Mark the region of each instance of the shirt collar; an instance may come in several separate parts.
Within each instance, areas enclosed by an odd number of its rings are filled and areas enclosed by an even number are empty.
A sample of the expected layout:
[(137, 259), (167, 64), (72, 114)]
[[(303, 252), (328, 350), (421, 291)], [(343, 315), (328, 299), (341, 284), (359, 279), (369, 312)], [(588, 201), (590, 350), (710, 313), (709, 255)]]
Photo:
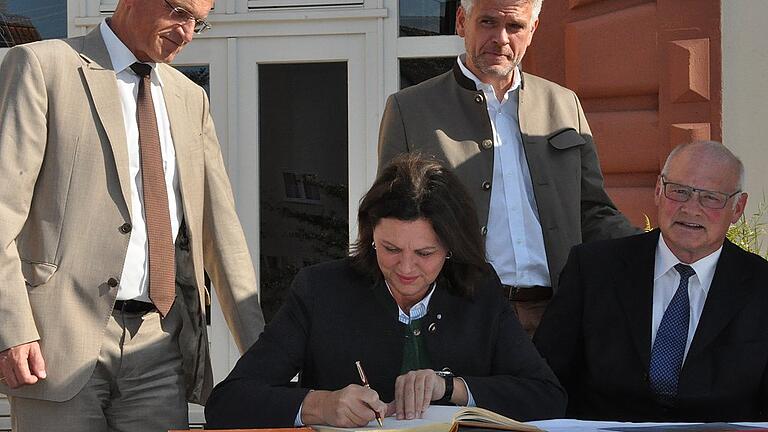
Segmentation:
[[(423, 317), (427, 314), (429, 303), (436, 287), (436, 282), (435, 282), (425, 297), (420, 301), (411, 307), (410, 311), (410, 315), (405, 313), (398, 304), (398, 320), (404, 324), (410, 324), (411, 321), (419, 319)], [(385, 281), (390, 294), (392, 296), (392, 291), (387, 282)]]
[[(689, 264), (694, 270), (701, 286), (707, 295), (711, 284), (719, 257), (722, 251), (722, 246), (717, 250), (693, 263)], [(663, 234), (661, 234), (657, 245), (654, 275), (654, 281), (673, 269), (675, 265), (681, 262), (670, 249), (663, 238)]]
[[(106, 19), (100, 23), (100, 31), (105, 44), (114, 70), (116, 74), (120, 73), (128, 69), (130, 73), (135, 74), (130, 68), (131, 65), (139, 61), (126, 45), (121, 41), (109, 26)], [(151, 74), (151, 80), (159, 85), (162, 85), (157, 69), (157, 63), (146, 63), (152, 68), (155, 73)]]
[[(457, 56), (457, 62), (460, 69), (463, 74), (474, 82), (478, 90), (490, 91), (493, 95), (494, 90), (492, 85), (483, 82), (472, 72), (466, 67), (464, 63), (466, 60), (466, 53)], [(510, 92), (517, 90), (520, 86), (522, 81), (519, 67), (516, 65), (513, 77), (513, 81), (511, 86), (506, 93), (504, 99), (506, 100)]]

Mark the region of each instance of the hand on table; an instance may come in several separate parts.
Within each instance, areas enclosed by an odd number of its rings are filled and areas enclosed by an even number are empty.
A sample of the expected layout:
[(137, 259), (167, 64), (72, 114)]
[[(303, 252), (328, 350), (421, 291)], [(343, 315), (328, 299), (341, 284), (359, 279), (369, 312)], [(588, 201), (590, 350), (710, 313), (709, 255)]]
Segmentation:
[(431, 401), (441, 399), (445, 392), (445, 380), (436, 374), (434, 370), (428, 369), (423, 369), (409, 372), (403, 375), (398, 376), (395, 383), (395, 388), (394, 401), (389, 405), (388, 414), (396, 414), (398, 420), (420, 418), (429, 406)]

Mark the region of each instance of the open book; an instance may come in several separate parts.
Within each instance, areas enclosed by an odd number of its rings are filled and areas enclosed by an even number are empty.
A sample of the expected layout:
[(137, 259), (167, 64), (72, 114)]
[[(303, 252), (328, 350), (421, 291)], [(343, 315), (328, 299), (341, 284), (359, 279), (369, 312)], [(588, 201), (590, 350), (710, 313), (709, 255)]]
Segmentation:
[(365, 427), (353, 428), (342, 428), (320, 425), (312, 425), (312, 428), (319, 432), (342, 431), (370, 431), (385, 432), (396, 431), (419, 432), (456, 432), (459, 427), (476, 427), (486, 429), (494, 429), (519, 432), (544, 432), (537, 427), (519, 422), (482, 408), (471, 407), (430, 406), (421, 419), (405, 420), (397, 420), (394, 416), (383, 419), (384, 426), (380, 428), (374, 420)]

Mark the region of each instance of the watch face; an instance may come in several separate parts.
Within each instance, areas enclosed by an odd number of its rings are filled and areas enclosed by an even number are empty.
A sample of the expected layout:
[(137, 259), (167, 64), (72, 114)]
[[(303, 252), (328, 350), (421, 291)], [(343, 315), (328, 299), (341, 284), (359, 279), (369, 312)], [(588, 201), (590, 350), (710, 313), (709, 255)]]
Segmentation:
[(443, 377), (452, 377), (455, 375), (449, 370), (441, 370), (439, 371), (435, 371), (436, 375)]

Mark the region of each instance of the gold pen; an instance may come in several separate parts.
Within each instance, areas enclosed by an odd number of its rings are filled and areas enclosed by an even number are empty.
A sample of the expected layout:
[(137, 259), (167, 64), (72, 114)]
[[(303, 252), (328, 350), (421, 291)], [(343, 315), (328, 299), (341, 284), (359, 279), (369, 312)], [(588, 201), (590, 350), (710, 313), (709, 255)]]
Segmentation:
[[(362, 366), (361, 361), (356, 361), (355, 364), (357, 368), (363, 386), (370, 389), (370, 385), (368, 381), (365, 373)], [(383, 427), (383, 422), (381, 416), (378, 411), (374, 411), (376, 420), (380, 427)]]

